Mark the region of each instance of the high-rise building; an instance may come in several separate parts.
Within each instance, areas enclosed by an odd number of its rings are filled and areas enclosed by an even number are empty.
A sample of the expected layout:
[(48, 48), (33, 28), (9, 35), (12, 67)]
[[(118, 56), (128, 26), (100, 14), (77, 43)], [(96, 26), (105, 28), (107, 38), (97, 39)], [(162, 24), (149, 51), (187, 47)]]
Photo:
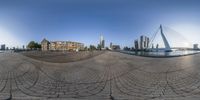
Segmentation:
[(6, 50), (6, 48), (5, 44), (2, 44), (1, 46), (1, 50)]
[(110, 44), (110, 49), (112, 49), (112, 41)]
[(144, 48), (144, 46), (145, 42), (144, 44), (145, 40), (145, 39), (143, 35), (141, 36), (140, 37), (140, 49), (143, 50)]
[(139, 45), (141, 51), (142, 50), (149, 48), (149, 43), (150, 41), (148, 37), (142, 35), (141, 37), (140, 35), (140, 47)]
[(25, 48), (24, 44), (22, 47), (23, 51)]
[(136, 40), (134, 41), (135, 49), (136, 50), (140, 49), (139, 48), (139, 45), (138, 40)]
[(140, 38), (135, 40), (134, 43), (136, 51), (137, 50), (147, 50), (145, 49), (149, 48), (150, 39), (146, 36), (142, 35), (141, 37), (140, 35)]
[(101, 48), (105, 48), (105, 41), (103, 36), (101, 34), (100, 39), (100, 46)]
[(194, 50), (198, 50), (199, 48), (198, 49), (198, 44), (194, 44), (193, 47)]
[(150, 42), (149, 38), (145, 36), (144, 46), (145, 50), (147, 48), (149, 48), (149, 42)]

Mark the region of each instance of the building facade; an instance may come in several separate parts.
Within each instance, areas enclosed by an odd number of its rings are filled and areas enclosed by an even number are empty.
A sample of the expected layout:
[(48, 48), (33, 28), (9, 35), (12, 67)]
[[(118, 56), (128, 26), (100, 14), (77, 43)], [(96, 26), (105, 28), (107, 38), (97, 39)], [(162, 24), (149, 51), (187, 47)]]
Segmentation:
[(46, 51), (50, 49), (49, 48), (50, 42), (44, 38), (41, 43), (41, 47), (42, 51)]
[(53, 50), (54, 52), (54, 50), (63, 51), (75, 51), (84, 50), (84, 44), (83, 43), (68, 41), (53, 41), (49, 42), (48, 40), (44, 39), (43, 40), (41, 43), (41, 46), (43, 51), (49, 50)]

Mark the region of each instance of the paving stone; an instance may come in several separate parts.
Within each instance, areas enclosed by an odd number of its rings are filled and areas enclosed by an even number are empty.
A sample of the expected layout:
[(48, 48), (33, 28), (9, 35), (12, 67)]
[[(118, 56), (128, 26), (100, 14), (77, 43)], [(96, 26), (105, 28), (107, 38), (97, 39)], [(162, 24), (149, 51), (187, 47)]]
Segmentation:
[(156, 100), (199, 100), (200, 96), (200, 65), (199, 67), (200, 54), (185, 56), (170, 58), (149, 58), (136, 56), (115, 52), (107, 51), (87, 59), (81, 60), (75, 62), (59, 63), (47, 62), (34, 59), (30, 58), (18, 53), (0, 53), (0, 99), (28, 100), (67, 100), (78, 100), (76, 99), (85, 100)]

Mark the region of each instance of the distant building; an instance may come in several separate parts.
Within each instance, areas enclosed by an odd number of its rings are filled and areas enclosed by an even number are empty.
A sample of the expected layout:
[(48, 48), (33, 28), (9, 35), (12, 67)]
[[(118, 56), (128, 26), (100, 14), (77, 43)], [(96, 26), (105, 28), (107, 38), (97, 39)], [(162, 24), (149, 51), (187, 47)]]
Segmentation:
[(141, 37), (140, 35), (140, 39), (136, 39), (134, 42), (135, 49), (138, 50), (144, 50), (148, 48), (149, 48), (150, 39), (146, 36), (142, 35)]
[(110, 49), (112, 49), (112, 41), (110, 44)]
[(112, 50), (120, 50), (120, 46), (118, 45), (112, 45)]
[(48, 40), (44, 39), (43, 40), (41, 43), (42, 51), (53, 50), (60, 50), (75, 51), (84, 50), (84, 44), (83, 43), (68, 41), (53, 41), (49, 42)]
[(113, 50), (120, 50), (120, 45), (113, 44), (111, 41), (110, 46), (110, 48), (108, 49)]
[(41, 45), (42, 51), (46, 51), (50, 49), (49, 48), (50, 42), (44, 38), (41, 43)]
[(144, 45), (145, 49), (149, 48), (149, 45), (150, 41), (149, 37), (146, 37), (145, 35), (145, 40)]
[(194, 50), (198, 50), (199, 48), (198, 49), (198, 44), (194, 44), (193, 47)]
[(145, 36), (141, 35), (143, 36), (140, 36), (140, 50), (143, 50), (148, 48), (149, 46), (149, 38)]
[(136, 40), (134, 41), (135, 49), (136, 50), (140, 49), (139, 48), (139, 44), (138, 40)]
[(153, 43), (151, 49), (154, 49), (154, 45)]
[(5, 44), (2, 44), (1, 46), (1, 50), (6, 50), (6, 48)]
[(143, 50), (144, 46), (144, 36), (140, 36), (140, 49)]
[(101, 34), (100, 39), (100, 45), (101, 49), (104, 48), (105, 48), (105, 41), (103, 36)]
[(22, 47), (23, 51), (25, 48), (24, 44)]

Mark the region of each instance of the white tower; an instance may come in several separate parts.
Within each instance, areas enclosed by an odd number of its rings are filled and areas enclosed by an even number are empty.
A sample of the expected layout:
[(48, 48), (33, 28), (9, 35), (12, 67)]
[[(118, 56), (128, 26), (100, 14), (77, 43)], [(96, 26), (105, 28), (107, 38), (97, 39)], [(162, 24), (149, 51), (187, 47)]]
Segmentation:
[(165, 52), (169, 52), (172, 51), (170, 46), (163, 32), (162, 25), (160, 25), (160, 29), (162, 38), (165, 46)]

